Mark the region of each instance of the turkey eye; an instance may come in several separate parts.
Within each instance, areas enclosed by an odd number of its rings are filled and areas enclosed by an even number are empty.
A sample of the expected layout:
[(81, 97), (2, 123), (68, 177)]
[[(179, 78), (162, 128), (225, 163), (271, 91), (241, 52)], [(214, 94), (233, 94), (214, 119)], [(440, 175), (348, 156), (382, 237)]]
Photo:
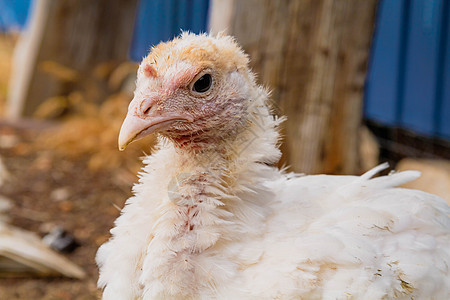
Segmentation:
[(192, 90), (198, 93), (203, 93), (209, 90), (212, 84), (212, 78), (210, 74), (205, 74), (197, 80), (194, 84)]

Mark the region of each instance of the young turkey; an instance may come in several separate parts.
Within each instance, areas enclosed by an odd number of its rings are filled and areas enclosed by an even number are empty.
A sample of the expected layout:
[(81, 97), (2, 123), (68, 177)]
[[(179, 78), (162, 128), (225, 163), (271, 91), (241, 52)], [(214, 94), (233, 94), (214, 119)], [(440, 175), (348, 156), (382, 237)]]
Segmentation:
[(256, 84), (254, 75), (248, 67), (248, 58), (231, 37), (185, 34), (173, 41), (157, 45), (139, 66), (135, 95), (120, 131), (119, 146), (122, 150), (132, 141), (155, 132), (159, 133), (159, 143), (155, 152), (144, 159), (145, 166), (121, 215), (116, 221), (111, 240), (98, 249), (97, 259), (100, 269), (99, 286), (104, 289), (103, 299), (388, 299), (449, 299), (450, 228), (449, 208), (442, 199), (428, 193), (394, 187), (419, 177), (417, 172), (409, 171), (371, 179), (373, 175), (387, 166), (380, 166), (361, 176), (303, 176), (285, 173), (272, 166), (280, 158), (278, 126), (281, 120), (271, 115), (266, 90)]

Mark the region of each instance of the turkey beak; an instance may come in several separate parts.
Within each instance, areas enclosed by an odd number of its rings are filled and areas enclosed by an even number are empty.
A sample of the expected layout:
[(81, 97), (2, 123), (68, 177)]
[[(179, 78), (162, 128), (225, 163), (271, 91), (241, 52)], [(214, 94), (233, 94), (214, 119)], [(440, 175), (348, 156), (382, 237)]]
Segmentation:
[(119, 150), (124, 151), (128, 144), (129, 144), (137, 138), (138, 134), (145, 130), (149, 126), (145, 120), (133, 115), (128, 114), (123, 122), (120, 130), (118, 142)]
[(151, 134), (165, 129), (173, 123), (177, 121), (182, 121), (193, 122), (193, 118), (190, 116), (185, 114), (171, 113), (165, 113), (164, 110), (160, 111), (149, 109), (150, 105), (140, 107), (144, 107), (145, 111), (137, 114), (135, 108), (129, 109), (128, 113), (121, 127), (118, 140), (118, 146), (120, 151), (122, 151), (132, 142)]

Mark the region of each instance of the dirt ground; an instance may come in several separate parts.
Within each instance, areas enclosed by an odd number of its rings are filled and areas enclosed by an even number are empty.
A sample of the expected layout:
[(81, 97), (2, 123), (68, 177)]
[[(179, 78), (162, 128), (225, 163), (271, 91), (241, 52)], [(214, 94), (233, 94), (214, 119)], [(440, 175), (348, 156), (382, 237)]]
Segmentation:
[(81, 281), (62, 278), (43, 279), (39, 278), (26, 278), (0, 279), (0, 299), (96, 299), (100, 296), (96, 288), (97, 272), (94, 258), (98, 247), (107, 240), (114, 220), (119, 214), (117, 207), (122, 207), (124, 202), (130, 195), (130, 188), (136, 176), (129, 171), (123, 169), (91, 171), (88, 166), (89, 156), (73, 158), (68, 158), (48, 150), (36, 151), (38, 130), (13, 128), (4, 124), (0, 128), (0, 136), (3, 141), (14, 139), (14, 145), (6, 148), (4, 143), (0, 150), (0, 155), (10, 174), (9, 180), (0, 190), (0, 194), (13, 200), (14, 204), (10, 214), (12, 224), (37, 233), (42, 236), (47, 228), (55, 225), (60, 226), (72, 234), (81, 245), (72, 253), (65, 256), (83, 268), (87, 273), (87, 278)]

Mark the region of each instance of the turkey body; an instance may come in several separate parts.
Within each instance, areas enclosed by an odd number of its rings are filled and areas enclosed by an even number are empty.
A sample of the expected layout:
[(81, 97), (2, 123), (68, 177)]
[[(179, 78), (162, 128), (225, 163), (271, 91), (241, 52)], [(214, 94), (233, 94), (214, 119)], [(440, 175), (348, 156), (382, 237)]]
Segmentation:
[[(209, 129), (204, 132), (220, 135), (218, 140), (209, 135), (194, 147), (189, 146), (199, 140), (197, 133), (186, 143), (174, 130), (186, 130), (184, 126), (161, 133), (156, 151), (144, 159), (144, 167), (138, 183), (133, 188), (134, 197), (129, 198), (112, 231), (112, 238), (98, 250), (97, 259), (100, 269), (99, 287), (104, 288), (103, 299), (402, 299), (449, 299), (450, 227), (449, 208), (443, 200), (431, 194), (395, 187), (418, 177), (418, 172), (410, 171), (375, 178), (371, 177), (387, 166), (380, 166), (361, 176), (302, 175), (286, 173), (272, 166), (280, 158), (278, 126), (281, 121), (270, 113), (265, 90), (254, 83), (251, 73), (246, 73), (246, 87), (238, 88), (244, 95), (238, 99), (252, 99), (243, 110), (231, 100), (233, 111), (224, 111), (229, 123), (236, 110), (240, 115), (231, 135)], [(172, 58), (178, 46), (192, 49), (216, 46), (215, 51), (223, 54), (221, 43), (236, 52), (234, 41), (226, 37), (195, 36), (186, 34), (168, 50)], [(159, 67), (144, 67), (144, 75), (154, 80)], [(239, 72), (233, 70), (227, 79), (232, 81)], [(218, 88), (220, 79), (216, 79), (213, 88)], [(211, 123), (218, 122), (216, 113)], [(133, 101), (128, 111), (134, 111)]]
[[(99, 260), (105, 259), (102, 280), (108, 282), (105, 298), (112, 299), (184, 299), (188, 298), (199, 299), (387, 299), (395, 298), (447, 299), (449, 291), (448, 263), (449, 259), (448, 208), (442, 200), (435, 196), (417, 191), (391, 187), (392, 181), (413, 179), (416, 173), (403, 173), (373, 179), (350, 176), (288, 176), (264, 166), (266, 179), (274, 179), (254, 191), (242, 192), (241, 197), (248, 193), (248, 202), (237, 203), (235, 208), (220, 208), (222, 217), (212, 225), (195, 227), (197, 215), (188, 211), (190, 206), (184, 207), (172, 203), (168, 194), (158, 191), (163, 184), (170, 186), (170, 180), (153, 187), (141, 176), (141, 183), (135, 189), (137, 195), (129, 200), (113, 232), (114, 238), (100, 250)], [(149, 167), (157, 165), (159, 157), (148, 158)], [(238, 220), (225, 212), (233, 211)]]

